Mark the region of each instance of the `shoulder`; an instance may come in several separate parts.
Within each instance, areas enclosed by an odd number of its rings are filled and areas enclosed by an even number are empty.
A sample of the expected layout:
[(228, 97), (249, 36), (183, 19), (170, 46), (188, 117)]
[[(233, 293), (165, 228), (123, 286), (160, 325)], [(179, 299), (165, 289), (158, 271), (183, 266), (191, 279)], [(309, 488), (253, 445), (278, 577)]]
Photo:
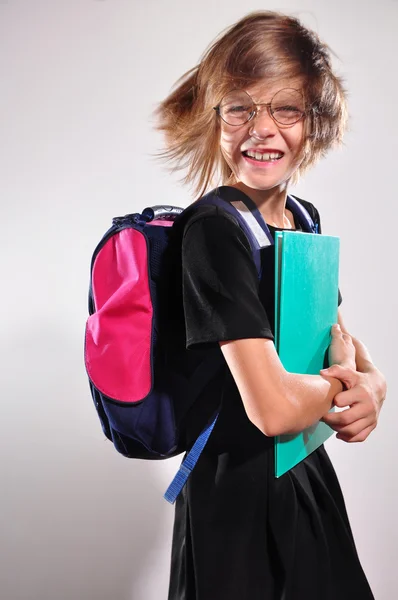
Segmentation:
[(237, 219), (227, 211), (220, 207), (212, 205), (198, 204), (194, 202), (184, 210), (180, 216), (181, 220), (180, 224), (183, 226), (184, 231), (187, 231), (193, 224), (204, 221), (211, 220), (211, 221), (216, 220), (222, 224), (228, 223), (240, 229)]
[(225, 242), (227, 238), (233, 238), (242, 242), (250, 249), (250, 245), (245, 234), (236, 218), (226, 210), (221, 207), (212, 205), (198, 204), (194, 202), (185, 209), (179, 216), (175, 224), (182, 238), (188, 237), (205, 237), (209, 240), (212, 238), (219, 237)]

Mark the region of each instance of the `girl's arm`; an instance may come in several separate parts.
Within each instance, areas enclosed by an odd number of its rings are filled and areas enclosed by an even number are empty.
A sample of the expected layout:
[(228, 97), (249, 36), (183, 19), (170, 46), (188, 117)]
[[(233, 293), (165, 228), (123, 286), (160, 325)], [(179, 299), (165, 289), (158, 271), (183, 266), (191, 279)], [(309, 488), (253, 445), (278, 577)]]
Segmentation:
[(341, 382), (333, 377), (324, 377), (317, 375), (301, 375), (290, 373), (284, 369), (271, 339), (255, 338), (220, 342), (221, 349), (239, 390), (248, 417), (266, 436), (297, 433), (319, 421), (332, 406), (334, 398), (343, 388)]
[(343, 321), (341, 310), (339, 307), (338, 312), (338, 322), (343, 332), (351, 335), (351, 338), (356, 350), (355, 360), (356, 362), (356, 370), (363, 373), (370, 372), (375, 369), (375, 365), (374, 365), (369, 352), (365, 345), (359, 340), (352, 336), (347, 330)]
[[(346, 384), (348, 390), (338, 395), (334, 402), (337, 406), (349, 409), (338, 413), (325, 414), (322, 420), (339, 433), (337, 437), (346, 442), (361, 442), (366, 440), (369, 435), (377, 426), (380, 411), (387, 393), (387, 384), (384, 376), (373, 363), (370, 355), (365, 345), (359, 340), (351, 336), (356, 352), (355, 358), (356, 364), (356, 370), (346, 368), (339, 365), (333, 365), (323, 372), (330, 376), (337, 377)], [(343, 332), (348, 333), (339, 310), (339, 323)]]

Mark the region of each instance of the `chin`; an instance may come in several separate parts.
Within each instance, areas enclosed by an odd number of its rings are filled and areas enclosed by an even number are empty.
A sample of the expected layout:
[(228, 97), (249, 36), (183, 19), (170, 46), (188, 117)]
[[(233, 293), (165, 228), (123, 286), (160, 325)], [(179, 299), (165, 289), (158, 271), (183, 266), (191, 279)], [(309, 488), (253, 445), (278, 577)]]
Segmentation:
[(294, 173), (297, 169), (300, 163), (298, 160), (286, 160), (285, 164), (276, 165), (269, 168), (265, 167), (255, 168), (251, 168), (245, 163), (242, 164), (242, 160), (237, 160), (236, 165), (237, 180), (249, 188), (267, 191), (276, 187), (285, 188), (288, 184)]
[(241, 177), (238, 181), (246, 186), (246, 187), (254, 189), (262, 190), (266, 191), (272, 189), (276, 187), (287, 186), (289, 179), (289, 177), (283, 178), (268, 177), (263, 175), (255, 178), (251, 177)]

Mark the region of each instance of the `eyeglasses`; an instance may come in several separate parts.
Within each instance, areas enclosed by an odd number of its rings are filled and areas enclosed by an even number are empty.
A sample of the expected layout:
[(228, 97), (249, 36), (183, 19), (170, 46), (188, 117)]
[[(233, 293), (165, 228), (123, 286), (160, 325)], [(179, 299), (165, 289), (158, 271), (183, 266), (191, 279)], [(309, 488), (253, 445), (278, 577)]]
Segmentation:
[(285, 88), (278, 91), (272, 98), (270, 103), (260, 103), (256, 104), (248, 93), (244, 90), (239, 89), (233, 90), (224, 96), (219, 104), (213, 108), (225, 123), (234, 126), (242, 125), (251, 120), (254, 116), (258, 114), (260, 106), (265, 106), (270, 116), (277, 124), (282, 125), (289, 126), (296, 123), (306, 115), (306, 109), (303, 94), (298, 90), (291, 88)]

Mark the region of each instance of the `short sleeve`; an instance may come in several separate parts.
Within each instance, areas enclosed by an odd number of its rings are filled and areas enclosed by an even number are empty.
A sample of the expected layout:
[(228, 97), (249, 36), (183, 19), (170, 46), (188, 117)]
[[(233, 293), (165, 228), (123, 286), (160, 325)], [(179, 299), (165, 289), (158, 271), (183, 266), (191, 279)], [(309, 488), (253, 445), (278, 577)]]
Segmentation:
[(269, 320), (258, 293), (258, 277), (248, 240), (238, 224), (227, 215), (215, 214), (194, 220), (185, 227), (182, 244), (182, 284), (187, 348), (209, 347), (221, 341), (249, 338), (273, 338)]
[(342, 302), (342, 296), (339, 288), (338, 291), (338, 305), (339, 307)]
[[(315, 213), (315, 220), (318, 224), (318, 230), (320, 234), (322, 233), (321, 222), (319, 212), (316, 208), (316, 207), (312, 205)], [(338, 305), (339, 307), (342, 302), (342, 296), (339, 288), (338, 290)]]

